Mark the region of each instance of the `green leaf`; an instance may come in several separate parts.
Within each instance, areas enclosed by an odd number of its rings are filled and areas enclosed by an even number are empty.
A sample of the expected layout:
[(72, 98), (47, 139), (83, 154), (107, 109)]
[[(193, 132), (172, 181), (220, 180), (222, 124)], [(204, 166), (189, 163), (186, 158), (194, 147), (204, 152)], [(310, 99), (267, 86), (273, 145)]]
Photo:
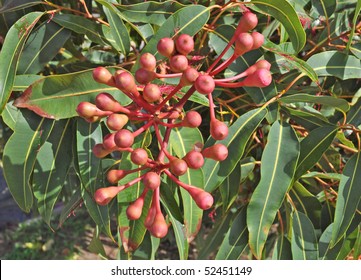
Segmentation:
[(64, 44), (69, 38), (71, 34), (71, 32), (63, 27), (53, 22), (43, 23), (43, 24), (32, 32), (26, 44), (20, 57), (17, 72), (19, 74), (35, 74), (41, 71), (46, 64), (54, 58)]
[(103, 1), (97, 0), (97, 2), (103, 5), (103, 8), (108, 20), (110, 27), (110, 33), (111, 37), (114, 41), (114, 43), (111, 41), (113, 47), (118, 51), (123, 54), (127, 54), (130, 50), (130, 39), (128, 31), (124, 23), (122, 18), (119, 14), (119, 11), (115, 8), (113, 4)]
[(252, 0), (250, 3), (255, 5), (264, 12), (271, 15), (277, 20), (282, 23), (286, 30), (290, 38), (296, 53), (300, 52), (303, 48), (306, 42), (306, 35), (304, 30), (299, 20), (298, 16), (296, 12), (289, 2), (285, 0)]
[(249, 244), (253, 253), (258, 259), (261, 258), (263, 249), (267, 238), (268, 233), (277, 213), (292, 182), (299, 154), (299, 143), (296, 133), (290, 125), (286, 123), (275, 122), (272, 126), (268, 138), (268, 142), (263, 153), (261, 161), (261, 179), (252, 196), (247, 211), (247, 222), (249, 233)]
[[(205, 191), (211, 192), (217, 188), (232, 171), (243, 155), (246, 146), (251, 136), (256, 129), (267, 114), (267, 110), (261, 108), (259, 109), (255, 109), (244, 114), (237, 119), (229, 128), (229, 133), (227, 138), (215, 143), (221, 143), (228, 147), (229, 154), (227, 159), (220, 162), (209, 159), (206, 159), (203, 168), (205, 179)], [(214, 141), (210, 140), (205, 144), (208, 146), (214, 144)]]
[(357, 1), (357, 4), (355, 9), (354, 16), (352, 22), (352, 28), (350, 33), (348, 42), (346, 48), (348, 50), (349, 50), (352, 43), (354, 34), (357, 26), (358, 20), (360, 18), (358, 18), (361, 11), (361, 2), (359, 1)]
[(5, 1), (5, 2), (0, 9), (0, 14), (5, 13), (13, 12), (22, 9), (26, 9), (26, 8), (41, 4), (44, 4), (43, 1), (30, 1), (18, 0), (14, 0), (12, 1)]
[(199, 250), (198, 259), (201, 260), (208, 259), (211, 254), (216, 251), (216, 249), (220, 246), (224, 239), (230, 227), (230, 224), (235, 215), (230, 212), (228, 212), (226, 216), (224, 216), (217, 220), (214, 226), (205, 239), (202, 247), (202, 243), (201, 245), (201, 249)]
[(341, 179), (342, 175), (337, 173), (331, 173), (313, 172), (309, 172), (309, 173), (302, 175), (301, 178), (311, 178), (318, 177), (324, 179), (336, 180), (339, 181)]
[(361, 77), (361, 61), (354, 56), (345, 54), (337, 51), (326, 51), (324, 52), (318, 53), (310, 57), (307, 62), (314, 70), (318, 76), (334, 76), (344, 80), (356, 78), (357, 79)]
[(332, 126), (323, 126), (313, 130), (301, 141), (300, 146), (300, 155), (295, 174), (295, 179), (299, 178), (315, 165), (319, 160), (324, 152), (329, 148), (337, 132), (338, 127)]
[(288, 95), (282, 97), (278, 100), (284, 103), (289, 104), (300, 102), (307, 103), (312, 103), (319, 104), (332, 107), (333, 108), (342, 112), (347, 112), (350, 108), (349, 104), (348, 103), (345, 99), (338, 98), (330, 96), (317, 96), (306, 94), (296, 94), (292, 95)]
[(359, 187), (359, 183), (361, 179), (361, 151), (351, 157), (346, 164), (343, 171), (341, 180), (339, 186), (338, 195), (336, 204), (336, 208), (334, 224), (331, 241), (332, 245), (336, 244), (342, 237), (345, 233), (349, 227), (354, 216), (357, 208), (360, 201), (361, 195), (361, 188)]
[(78, 188), (72, 193), (70, 198), (69, 201), (67, 201), (63, 207), (62, 211), (61, 211), (57, 228), (61, 228), (63, 224), (70, 216), (74, 215), (76, 209), (80, 207), (83, 201), (80, 188)]
[(116, 5), (116, 7), (128, 21), (137, 22), (149, 23), (157, 25), (162, 25), (166, 19), (173, 15), (175, 12), (184, 7), (184, 6), (177, 2), (173, 1), (168, 1), (161, 3), (150, 1), (148, 2), (139, 3), (131, 5)]
[(337, 256), (337, 260), (342, 260), (346, 259), (354, 247), (355, 244), (359, 233), (360, 233), (360, 225), (357, 227), (356, 227), (354, 231), (346, 237), (339, 252)]
[[(113, 41), (106, 37), (106, 32), (103, 32), (104, 29), (105, 31), (108, 27), (95, 23), (95, 22), (80, 16), (69, 14), (56, 14), (53, 19), (53, 21), (62, 26), (76, 33), (85, 35), (93, 42), (98, 44), (103, 45), (109, 44), (109, 41)], [(110, 28), (109, 31), (110, 33)]]
[(42, 78), (42, 76), (40, 75), (32, 75), (27, 74), (23, 75), (16, 75), (12, 91), (21, 91), (21, 92), (25, 90), (33, 83)]
[(17, 119), (20, 112), (20, 110), (14, 106), (13, 106), (12, 102), (8, 102), (10, 103), (7, 103), (1, 116), (4, 122), (10, 129), (14, 131)]
[(47, 224), (51, 227), (51, 219), (54, 207), (58, 197), (64, 185), (65, 181), (72, 159), (72, 134), (71, 119), (60, 121), (55, 123), (51, 133), (38, 152), (34, 168), (33, 179), (33, 185), (34, 195), (37, 200), (37, 205), (39, 212)]
[(296, 210), (292, 215), (292, 230), (293, 228), (292, 235), (291, 243), (292, 255), (294, 260), (318, 260), (318, 244), (317, 239), (312, 223), (305, 214)]
[(299, 182), (295, 182), (294, 186), (290, 189), (290, 196), (298, 211), (304, 213), (312, 222), (315, 228), (318, 229), (320, 228), (320, 224), (321, 212), (322, 206), (318, 199), (313, 195)]
[[(350, 50), (354, 55), (360, 59), (361, 59), (361, 43), (357, 43), (355, 44), (350, 46)], [(351, 42), (351, 41), (352, 40), (348, 41)]]
[(330, 243), (332, 235), (332, 233), (333, 223), (332, 223), (325, 229), (320, 238), (319, 241), (318, 248), (319, 246), (319, 258), (323, 260), (335, 260), (337, 257), (337, 255), (341, 248), (344, 241), (342, 238), (334, 247), (331, 247)]
[[(60, 119), (77, 116), (76, 109), (80, 102), (85, 101), (94, 102), (96, 96), (102, 92), (107, 92), (113, 95), (115, 99), (119, 101), (123, 105), (129, 104), (131, 100), (123, 93), (116, 88), (97, 83), (92, 77), (92, 69), (80, 72), (67, 74), (47, 76), (33, 83), (20, 97), (15, 100), (14, 105), (20, 108), (26, 108), (33, 111), (39, 115), (49, 118)], [(109, 68), (110, 71), (114, 72), (117, 68)]]
[(228, 231), (223, 240), (222, 244), (221, 244), (215, 259), (222, 260), (238, 260), (241, 256), (248, 244), (248, 233), (246, 221), (246, 207), (242, 207), (233, 221)]
[[(184, 33), (188, 34), (192, 36), (196, 34), (207, 22), (209, 18), (209, 9), (203, 6), (197, 5), (190, 5), (179, 10), (167, 19), (148, 43), (141, 52), (144, 53), (148, 52), (156, 55), (157, 59), (161, 59), (163, 57), (158, 54), (156, 46), (158, 42), (161, 38), (167, 37), (171, 37), (173, 38), (180, 34)], [(138, 65), (137, 63), (133, 68), (137, 69)]]
[(6, 104), (11, 93), (17, 69), (18, 61), (26, 41), (35, 25), (39, 20), (42, 17), (43, 13), (39, 12), (33, 12), (24, 16), (20, 19), (12, 26), (8, 32), (2, 47), (0, 54), (0, 114), (1, 114)]
[(172, 129), (170, 136), (169, 143), (170, 146), (177, 156), (177, 157), (182, 158), (190, 151), (194, 149), (194, 145), (197, 143), (203, 143), (203, 138), (201, 132), (196, 128), (180, 127), (182, 128), (176, 128)]
[(317, 16), (324, 16), (328, 19), (335, 11), (337, 4), (336, 0), (326, 0), (328, 1), (322, 0), (312, 0), (312, 10), (319, 15)]
[(292, 257), (291, 244), (287, 237), (286, 236), (282, 234), (277, 239), (272, 256), (272, 260), (292, 260)]
[(31, 185), (31, 174), (32, 174), (38, 150), (46, 140), (52, 129), (54, 121), (39, 117), (28, 111), (23, 111), (18, 116), (15, 127), (14, 132), (5, 145), (2, 161), (3, 160), (4, 175), (9, 189), (16, 202), (23, 211), (28, 212), (30, 211), (33, 203), (33, 193)]
[(96, 227), (94, 230), (93, 236), (87, 248), (89, 251), (95, 254), (97, 254), (103, 257), (104, 258), (106, 258), (106, 253), (102, 242), (100, 239), (100, 234), (99, 227)]
[(346, 122), (353, 125), (357, 127), (361, 124), (361, 99), (359, 99), (351, 108), (347, 115), (347, 117)]

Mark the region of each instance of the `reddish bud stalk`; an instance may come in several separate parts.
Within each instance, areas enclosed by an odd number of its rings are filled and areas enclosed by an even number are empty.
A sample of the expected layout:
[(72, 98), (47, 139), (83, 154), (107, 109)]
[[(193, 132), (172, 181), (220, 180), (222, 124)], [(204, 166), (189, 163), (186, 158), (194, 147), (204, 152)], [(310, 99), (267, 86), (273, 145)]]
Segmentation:
[(245, 78), (243, 81), (234, 83), (218, 82), (217, 83), (218, 86), (226, 87), (228, 88), (249, 87), (258, 87), (262, 88), (268, 86), (272, 81), (272, 77), (270, 71), (266, 69), (257, 69), (255, 72)]
[(167, 96), (160, 104), (156, 106), (155, 111), (158, 111), (163, 108), (166, 103), (179, 91), (182, 87), (179, 83)]
[(231, 54), (233, 55), (224, 61), (215, 69), (210, 73), (211, 76), (215, 76), (216, 75), (225, 69), (232, 63), (236, 60), (238, 56), (234, 54)]
[(136, 137), (145, 131), (151, 126), (154, 124), (154, 120), (150, 120), (149, 122), (144, 125), (134, 132), (133, 131), (133, 136)]

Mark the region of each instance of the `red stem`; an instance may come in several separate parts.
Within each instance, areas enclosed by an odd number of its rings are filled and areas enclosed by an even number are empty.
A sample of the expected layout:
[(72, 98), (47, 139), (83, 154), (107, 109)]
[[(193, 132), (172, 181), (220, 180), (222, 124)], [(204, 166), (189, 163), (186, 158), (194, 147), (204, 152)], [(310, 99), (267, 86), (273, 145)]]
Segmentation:
[(139, 135), (149, 128), (151, 126), (154, 124), (154, 120), (150, 120), (149, 122), (144, 125), (134, 132), (133, 131), (133, 136), (135, 137)]
[(212, 76), (214, 76), (223, 70), (231, 64), (238, 56), (234, 54), (231, 57), (226, 60), (221, 64), (213, 71), (209, 74)]
[(178, 185), (186, 190), (189, 190), (190, 187), (191, 186), (181, 181), (172, 174), (169, 170), (165, 169), (164, 171), (170, 179), (176, 183)]
[(229, 49), (235, 41), (236, 40), (235, 36), (233, 36), (225, 48), (221, 53), (211, 65), (206, 72), (207, 73), (211, 73), (211, 72), (213, 69), (225, 54)]
[(188, 89), (187, 93), (184, 95), (174, 107), (174, 109), (179, 108), (181, 109), (188, 100), (190, 97), (196, 90), (194, 85), (192, 85), (192, 87)]
[(243, 81), (235, 83), (233, 83), (219, 82), (215, 81), (215, 83), (217, 86), (231, 88), (237, 88), (245, 86)]
[(164, 74), (156, 73), (155, 77), (160, 79), (161, 78), (174, 78), (181, 77), (182, 75), (182, 73), (165, 74)]
[(182, 87), (179, 83), (168, 95), (160, 104), (156, 106), (155, 111), (158, 111), (159, 110), (174, 96)]

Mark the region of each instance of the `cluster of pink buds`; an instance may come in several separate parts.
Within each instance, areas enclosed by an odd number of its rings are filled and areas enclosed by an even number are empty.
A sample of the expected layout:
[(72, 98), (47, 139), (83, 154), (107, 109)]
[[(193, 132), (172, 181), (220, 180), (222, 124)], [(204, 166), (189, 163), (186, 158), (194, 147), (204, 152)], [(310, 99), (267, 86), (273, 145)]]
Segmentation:
[[(202, 122), (202, 116), (196, 111), (192, 110), (185, 113), (182, 108), (195, 91), (208, 96), (210, 112), (210, 135), (216, 140), (224, 140), (228, 135), (228, 126), (216, 118), (212, 94), (216, 87), (265, 87), (271, 83), (270, 64), (264, 60), (260, 60), (245, 71), (231, 78), (215, 78), (217, 74), (224, 70), (238, 57), (249, 51), (259, 48), (263, 43), (264, 39), (262, 34), (250, 31), (258, 24), (256, 15), (250, 12), (246, 12), (241, 19), (233, 37), (225, 49), (205, 72), (198, 71), (190, 62), (195, 43), (192, 37), (187, 34), (182, 34), (174, 38), (164, 38), (159, 41), (157, 47), (158, 53), (165, 57), (162, 61), (157, 61), (154, 55), (147, 53), (143, 54), (139, 59), (140, 68), (133, 75), (125, 70), (117, 70), (113, 75), (104, 67), (95, 68), (93, 72), (94, 81), (117, 88), (130, 98), (133, 102), (127, 106), (123, 106), (108, 93), (100, 93), (95, 100), (95, 104), (87, 102), (81, 102), (77, 108), (78, 115), (90, 122), (97, 121), (102, 118), (106, 118), (106, 124), (111, 132), (104, 137), (103, 142), (95, 145), (93, 151), (97, 157), (102, 158), (113, 152), (129, 152), (131, 161), (139, 167), (132, 170), (110, 170), (107, 174), (107, 179), (112, 186), (98, 189), (93, 196), (98, 205), (106, 205), (123, 190), (141, 181), (144, 187), (140, 196), (128, 206), (126, 213), (130, 220), (135, 220), (140, 218), (143, 211), (145, 198), (148, 192), (152, 192), (152, 201), (144, 222), (146, 227), (153, 236), (160, 238), (165, 236), (169, 230), (160, 205), (160, 194), (161, 176), (167, 176), (179, 186), (188, 192), (198, 206), (204, 210), (209, 209), (213, 204), (213, 196), (199, 187), (187, 185), (178, 178), (187, 172), (188, 168), (198, 169), (203, 166), (205, 157), (217, 161), (224, 161), (228, 155), (228, 150), (225, 145), (218, 143), (206, 148), (201, 147), (198, 142), (182, 159), (172, 155), (168, 149), (168, 143), (171, 131), (176, 127), (198, 128)], [(149, 129), (153, 130), (159, 145), (159, 153), (152, 159), (144, 148), (133, 148), (134, 139)], [(129, 174), (141, 171), (143, 175), (118, 186), (118, 181), (124, 178)], [(178, 78), (179, 82), (176, 86), (162, 85), (163, 80), (168, 78)], [(227, 50), (234, 45), (234, 54), (229, 58), (220, 62)], [(133, 131), (127, 128), (128, 121), (139, 127)], [(189, 88), (185, 94), (179, 94), (181, 89), (187, 86)], [(165, 133), (161, 133), (160, 127), (164, 127)], [(161, 64), (163, 72), (159, 71)]]

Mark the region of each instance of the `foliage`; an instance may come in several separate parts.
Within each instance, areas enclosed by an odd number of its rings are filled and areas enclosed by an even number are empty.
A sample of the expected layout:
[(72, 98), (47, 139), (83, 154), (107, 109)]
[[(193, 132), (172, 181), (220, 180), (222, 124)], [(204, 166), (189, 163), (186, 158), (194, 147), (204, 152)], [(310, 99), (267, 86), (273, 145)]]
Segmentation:
[[(10, 190), (19, 207), (27, 212), (36, 209), (51, 229), (56, 227), (52, 219), (55, 204), (63, 204), (58, 224), (63, 224), (69, 214), (83, 203), (99, 229), (120, 245), (119, 258), (154, 259), (160, 243), (159, 239), (147, 233), (140, 222), (126, 220), (125, 209), (139, 194), (140, 188), (129, 188), (106, 206), (97, 205), (93, 199), (94, 191), (107, 185), (105, 173), (116, 166), (127, 167), (133, 165), (127, 154), (114, 153), (101, 159), (93, 155), (92, 148), (110, 132), (104, 121), (89, 123), (78, 116), (76, 110), (80, 102), (93, 102), (99, 93), (107, 91), (125, 107), (133, 101), (115, 87), (95, 82), (92, 77), (92, 69), (104, 65), (111, 73), (123, 68), (133, 73), (138, 69), (140, 55), (149, 52), (162, 59), (157, 53), (157, 43), (162, 38), (184, 33), (193, 36), (195, 43), (194, 59), (204, 72), (220, 56), (224, 61), (232, 56), (233, 48), (221, 54), (230, 41), (245, 10), (249, 9), (259, 17), (256, 29), (267, 38), (261, 48), (248, 52), (234, 61), (217, 77), (227, 79), (241, 73), (261, 58), (271, 62), (272, 83), (265, 88), (244, 86), (235, 88), (217, 87), (212, 94), (218, 119), (228, 124), (229, 131), (227, 139), (216, 141), (210, 136), (209, 104), (206, 95), (194, 94), (185, 105), (184, 113), (195, 109), (203, 118), (201, 126), (191, 132), (184, 129), (169, 137), (173, 154), (178, 156), (184, 146), (188, 152), (198, 137), (206, 147), (222, 142), (229, 150), (228, 158), (222, 162), (207, 159), (200, 170), (188, 173), (188, 181), (213, 194), (214, 206), (203, 212), (166, 176), (162, 177), (160, 200), (171, 230), (164, 239), (176, 241), (180, 259), (188, 259), (190, 241), (197, 246), (199, 258), (236, 259), (243, 257), (262, 259), (340, 259), (360, 257), (361, 227), (361, 160), (361, 121), (360, 80), (361, 74), (360, 1), (289, 0), (219, 1), (0, 1), (0, 43), (0, 106), (2, 121), (14, 132), (5, 145), (3, 156), (4, 174)], [(149, 129), (137, 143), (152, 152), (158, 150), (155, 131)], [(168, 86), (175, 86), (178, 80), (166, 79), (158, 82)], [(93, 242), (101, 255), (103, 249), (96, 235)], [(119, 230), (115, 235), (111, 228), (115, 223)]]

